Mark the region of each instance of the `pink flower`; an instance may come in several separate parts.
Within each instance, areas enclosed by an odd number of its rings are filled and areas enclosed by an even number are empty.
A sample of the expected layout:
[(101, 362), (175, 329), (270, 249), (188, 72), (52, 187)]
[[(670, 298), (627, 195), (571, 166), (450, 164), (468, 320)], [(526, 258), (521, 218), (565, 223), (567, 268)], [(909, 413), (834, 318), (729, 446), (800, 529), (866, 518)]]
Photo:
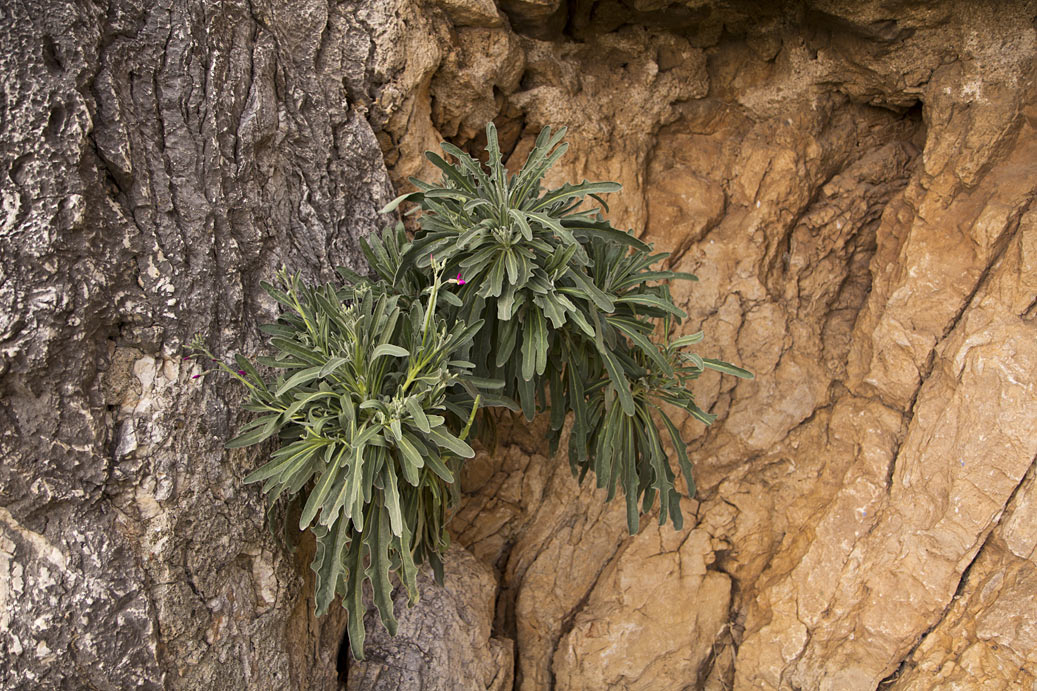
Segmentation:
[(237, 373), (242, 376), (246, 375), (246, 371), (244, 370), (237, 370)]
[(464, 285), (465, 283), (466, 282), (462, 279), (462, 275), (461, 272), (458, 272), (457, 277), (457, 281), (458, 285)]
[(203, 375), (199, 374), (195, 374), (197, 375), (194, 375), (190, 378), (195, 379), (199, 378)]

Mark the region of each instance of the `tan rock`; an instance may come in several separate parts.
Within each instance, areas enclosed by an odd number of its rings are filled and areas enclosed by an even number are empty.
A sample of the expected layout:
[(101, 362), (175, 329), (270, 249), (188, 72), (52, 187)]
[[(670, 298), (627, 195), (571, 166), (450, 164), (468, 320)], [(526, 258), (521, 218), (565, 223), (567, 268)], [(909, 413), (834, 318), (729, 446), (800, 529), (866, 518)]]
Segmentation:
[(525, 68), (524, 54), (518, 37), (505, 29), (461, 28), (454, 33), (451, 44), (437, 73), (431, 82), (432, 118), (441, 134), (446, 137), (463, 141), (471, 140), (482, 131), (487, 122), (495, 118), (501, 106), (497, 93), (515, 91)]
[[(1037, 559), (1031, 548), (1034, 498), (1037, 494), (1037, 476), (1032, 468), (1006, 511), (1006, 517), (994, 531), (968, 569), (967, 578), (937, 627), (923, 639), (895, 676), (896, 682), (892, 689), (925, 689), (936, 685), (998, 689), (1025, 688), (1037, 683)], [(1030, 535), (1019, 546), (1017, 527), (1019, 521), (1030, 521)]]
[[(481, 121), (496, 120), (516, 171), (542, 125), (568, 126), (570, 151), (549, 180), (613, 179), (625, 187), (609, 199), (612, 220), (673, 254), (668, 265), (697, 274), (701, 281), (670, 286), (689, 318), (682, 331), (706, 331), (700, 353), (741, 363), (758, 374), (750, 383), (707, 373), (694, 386), (700, 403), (720, 417), (710, 429), (691, 419), (678, 421), (689, 441), (700, 492), (696, 523), (680, 534), (650, 525), (628, 538), (621, 508), (573, 481), (564, 458), (549, 455), (538, 427), (510, 430), (500, 451), (477, 457), (465, 472), (466, 500), (452, 525), (456, 538), (499, 575), (496, 628), (515, 639), (518, 688), (749, 688), (874, 689), (881, 681), (912, 688), (1018, 688), (1034, 681), (1032, 599), (1037, 502), (1032, 476), (1037, 443), (1036, 214), (1037, 100), (1033, 8), (1021, 1), (990, 6), (967, 2), (903, 5), (817, 0), (795, 16), (741, 11), (712, 1), (570, 4), (565, 30), (551, 23), (561, 3), (501, 4), (509, 25), (431, 28), (424, 40), (427, 70), (407, 70), (418, 97), (401, 103), (385, 132), (401, 146), (394, 179), (422, 168), (419, 143), (442, 131), (463, 146), (478, 147)], [(705, 574), (684, 567), (699, 558), (715, 560)], [(538, 29), (527, 21), (534, 9), (548, 17)], [(691, 604), (662, 610), (660, 601)]]
[(437, 0), (437, 4), (444, 10), (451, 21), (456, 26), (498, 27), (503, 25), (503, 19), (493, 0)]
[(586, 604), (576, 616), (571, 629), (558, 645), (553, 665), (557, 687), (568, 689), (593, 689), (612, 688), (641, 689), (680, 688), (692, 683), (728, 618), (731, 584), (727, 575), (708, 569), (714, 559), (709, 534), (702, 530), (680, 533), (653, 525), (640, 533), (611, 563), (595, 585)]

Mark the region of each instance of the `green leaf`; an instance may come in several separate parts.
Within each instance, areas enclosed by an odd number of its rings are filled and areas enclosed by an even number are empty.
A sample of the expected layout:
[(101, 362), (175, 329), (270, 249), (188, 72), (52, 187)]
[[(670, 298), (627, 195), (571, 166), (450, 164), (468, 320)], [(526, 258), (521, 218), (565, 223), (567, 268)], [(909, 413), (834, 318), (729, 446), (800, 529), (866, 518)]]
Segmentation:
[(390, 519), (390, 525), (392, 533), (398, 537), (403, 535), (403, 522), (398, 485), (398, 480), (391, 459), (385, 464), (386, 472), (386, 485), (383, 489), (385, 505)]
[(466, 190), (470, 192), (475, 192), (475, 189), (469, 181), (453, 166), (449, 164), (439, 156), (431, 151), (427, 151), (425, 155), (427, 159), (443, 171), (450, 180), (460, 189)]
[[(318, 510), (323, 505), (331, 490), (333, 484), (339, 475), (339, 462), (347, 447), (343, 445), (336, 456), (331, 460), (331, 453), (326, 453), (325, 457), (328, 462), (321, 477), (310, 494), (301, 514), (299, 525), (300, 530), (304, 530), (310, 525)], [(327, 452), (331, 452), (334, 448), (329, 446)]]
[(617, 191), (621, 189), (621, 184), (613, 182), (604, 182), (592, 183), (585, 181), (579, 185), (566, 184), (561, 187), (551, 191), (539, 198), (532, 208), (533, 211), (543, 209), (557, 202), (562, 202), (571, 199), (585, 196), (592, 193), (608, 193)]
[(606, 321), (626, 335), (643, 352), (651, 359), (666, 377), (673, 377), (673, 370), (668, 361), (662, 356), (657, 345), (648, 340), (632, 323), (622, 319), (611, 317), (606, 317)]
[(364, 612), (362, 584), (363, 580), (362, 553), (363, 543), (361, 539), (353, 539), (346, 559), (348, 566), (348, 574), (342, 603), (348, 614), (348, 623), (347, 628), (351, 651), (355, 659), (364, 660), (363, 652), (366, 633), (364, 627), (363, 619)]
[(665, 271), (649, 271), (636, 274), (618, 283), (614, 286), (614, 290), (621, 291), (631, 286), (653, 280), (662, 280), (667, 281), (679, 279), (697, 281), (698, 279), (695, 275), (688, 273)]
[(728, 374), (745, 379), (754, 379), (754, 374), (749, 371), (736, 366), (730, 363), (724, 361), (706, 358), (702, 358), (705, 367), (723, 373)]
[(634, 415), (634, 404), (630, 389), (629, 383), (620, 364), (604, 342), (599, 324), (595, 322), (595, 341), (613, 388), (619, 398), (624, 413), (629, 416)]
[(363, 526), (363, 513), (354, 511), (357, 500), (360, 495), (364, 457), (364, 445), (354, 446), (351, 455), (351, 459), (345, 472), (344, 479), (337, 493), (333, 493), (334, 497), (327, 511), (322, 511), (320, 523), (327, 525), (336, 520), (345, 521), (351, 519), (356, 530), (361, 533)]
[(404, 405), (407, 410), (411, 415), (414, 421), (415, 426), (424, 433), (428, 433), (430, 428), (428, 419), (415, 398), (410, 397), (405, 400)]
[(422, 192), (413, 192), (398, 196), (378, 211), (381, 214), (389, 213), (393, 211), (403, 202), (412, 200), (416, 201), (420, 201), (423, 195)]
[(487, 297), (496, 297), (501, 295), (505, 269), (504, 268), (504, 259), (503, 255), (498, 255), (493, 264), (489, 272), (486, 284), (486, 288), (483, 294)]
[(519, 326), (519, 320), (512, 319), (503, 322), (498, 325), (500, 335), (498, 342), (495, 363), (497, 367), (503, 366), (509, 359), (516, 343)]
[(528, 381), (532, 380), (536, 365), (538, 345), (537, 346), (538, 333), (536, 329), (530, 325), (536, 318), (532, 315), (539, 314), (539, 310), (531, 309), (526, 312), (530, 324), (525, 324), (526, 328), (523, 335), (521, 374), (523, 380)]
[(689, 498), (694, 498), (696, 490), (691, 464), (688, 456), (685, 442), (683, 440), (679, 431), (663, 410), (659, 406), (654, 406), (659, 412), (669, 433), (677, 455), (680, 468), (686, 482)]
[(314, 365), (318, 364), (323, 365), (324, 360), (312, 351), (296, 342), (291, 340), (276, 337), (271, 339), (271, 344), (285, 352), (295, 356), (307, 364)]
[(577, 239), (584, 239), (597, 238), (603, 241), (630, 247), (636, 251), (646, 253), (651, 251), (651, 247), (627, 231), (622, 231), (611, 226), (608, 222), (594, 223), (587, 223), (576, 221), (568, 222), (562, 221), (564, 225), (570, 230)]
[(639, 526), (638, 495), (638, 478), (635, 454), (630, 452), (633, 447), (633, 419), (625, 416), (622, 425), (622, 433), (623, 439), (619, 441), (624, 450), (622, 456), (624, 493), (627, 512), (628, 533), (632, 535), (637, 534)]
[(508, 210), (509, 216), (517, 225), (522, 236), (527, 242), (533, 240), (533, 233), (527, 221), (524, 213), (514, 208)]
[(403, 524), (403, 535), (399, 542), (400, 546), (401, 568), (403, 575), (402, 579), (412, 605), (419, 600), (419, 595), (416, 582), (417, 574), (417, 568), (413, 556), (413, 549), (412, 545), (413, 539), (411, 531), (406, 520)]
[(474, 450), (466, 443), (451, 434), (441, 427), (432, 429), (429, 436), (441, 447), (447, 449), (456, 455), (462, 458), (472, 458), (475, 454)]
[(565, 275), (571, 279), (598, 308), (605, 312), (610, 313), (616, 311), (612, 300), (580, 272), (571, 268), (566, 271)]
[(452, 484), (455, 480), (454, 476), (447, 466), (443, 462), (441, 458), (435, 454), (430, 454), (426, 459), (427, 465), (429, 469), (446, 482)]
[(371, 522), (371, 528), (365, 540), (368, 551), (369, 561), (365, 574), (372, 584), (375, 605), (383, 624), (390, 635), (395, 637), (397, 630), (397, 622), (394, 616), (392, 596), (392, 586), (389, 575), (390, 565), (388, 552), (391, 536), (388, 524), (387, 512), (375, 505), (374, 510), (376, 515)]
[(673, 348), (680, 348), (695, 344), (699, 342), (703, 339), (703, 331), (692, 334), (683, 336), (674, 340), (669, 344)]
[(308, 368), (297, 373), (284, 382), (285, 383), (276, 390), (275, 396), (280, 397), (291, 389), (295, 388), (304, 384), (308, 383), (319, 376), (322, 368), (318, 366)]
[(543, 314), (540, 310), (530, 310), (533, 320), (532, 328), (536, 350), (536, 354), (535, 371), (538, 376), (542, 376), (546, 368), (547, 361), (548, 341), (548, 337), (546, 321)]
[(232, 439), (225, 444), (225, 448), (229, 449), (240, 448), (260, 443), (270, 437), (277, 429), (277, 424), (281, 417), (281, 414), (273, 414), (259, 419), (252, 424), (261, 423), (248, 431)]
[[(244, 479), (242, 483), (249, 484), (264, 481), (276, 476), (288, 476), (294, 468), (306, 462), (312, 454), (325, 445), (307, 440), (296, 442), (281, 449), (278, 453), (271, 456), (271, 461), (256, 470)], [(289, 452), (282, 455), (277, 455), (282, 452)]]
[(330, 605), (334, 599), (344, 570), (344, 551), (349, 544), (350, 532), (347, 521), (337, 521), (329, 528), (318, 527), (314, 529), (317, 546), (316, 553), (311, 566), (316, 575), (315, 600), (317, 616), (326, 614)]
[(417, 470), (424, 467), (424, 459), (413, 443), (413, 437), (405, 432), (396, 442), (397, 447), (401, 452), (403, 462), (402, 467), (405, 477), (412, 485), (417, 486), (418, 482), (418, 477)]
[(320, 369), (317, 377), (324, 378), (349, 361), (347, 358), (341, 357), (333, 357), (324, 365)]
[(373, 352), (371, 358), (372, 361), (386, 355), (396, 357), (406, 357), (410, 356), (410, 352), (405, 348), (391, 344), (383, 344), (376, 347)]
[(644, 294), (633, 294), (616, 298), (615, 304), (633, 304), (643, 306), (652, 307), (674, 315), (681, 319), (687, 318), (687, 314), (678, 308), (671, 302), (654, 295)]

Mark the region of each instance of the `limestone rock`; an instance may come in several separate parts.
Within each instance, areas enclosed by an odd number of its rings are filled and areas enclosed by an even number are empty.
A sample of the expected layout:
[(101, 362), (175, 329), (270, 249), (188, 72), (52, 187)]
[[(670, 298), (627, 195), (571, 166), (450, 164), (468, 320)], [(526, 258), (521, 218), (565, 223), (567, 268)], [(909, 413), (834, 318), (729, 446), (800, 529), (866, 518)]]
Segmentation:
[[(1020, 486), (1002, 521), (984, 544), (968, 571), (966, 580), (938, 625), (905, 660), (894, 676), (892, 689), (921, 689), (942, 686), (1008, 688), (1028, 688), (1037, 683), (1037, 568), (1033, 531), (1035, 474), (1032, 467), (1027, 478)], [(1027, 522), (1026, 535), (1020, 542), (1018, 529), (1021, 522)]]
[(636, 689), (681, 688), (693, 680), (727, 622), (731, 583), (727, 575), (708, 569), (714, 559), (710, 535), (702, 529), (683, 535), (667, 527), (650, 526), (643, 531), (613, 560), (594, 586), (586, 605), (577, 613), (571, 628), (559, 644), (553, 662), (556, 683), (560, 688), (581, 689), (621, 688)]
[(704, 374), (694, 388), (701, 405), (719, 416), (712, 428), (683, 419), (699, 490), (682, 532), (650, 525), (628, 537), (622, 507), (572, 478), (565, 458), (546, 449), (542, 425), (501, 420), (498, 449), (483, 449), (461, 477), (466, 497), (450, 528), (481, 565), (456, 552), (445, 591), (428, 584), (402, 638), (369, 640), (369, 666), (351, 668), (350, 685), (455, 683), (442, 660), (465, 661), (478, 688), (542, 688), (1019, 688), (1037, 680), (1033, 607), (1037, 437), (1037, 210), (1037, 9), (1032, 1), (942, 3), (820, 0), (797, 3), (548, 0), (221, 4), (120, 0), (107, 9), (15, 5), (0, 12), (8, 44), (0, 103), (0, 306), (0, 653), (5, 687), (334, 688), (343, 613), (318, 621), (309, 612), (306, 555), (265, 534), (258, 496), (239, 482), (256, 458), (219, 448), (237, 422), (236, 394), (215, 381), (191, 384), (196, 368), (179, 360), (185, 338), (202, 329), (220, 353), (257, 352), (256, 324), (273, 311), (256, 287), (282, 261), (315, 277), (341, 261), (358, 267), (354, 238), (381, 223), (374, 211), (390, 197), (380, 153), (399, 192), (410, 175), (435, 175), (422, 153), (445, 137), (474, 152), (485, 120), (495, 121), (510, 170), (518, 169), (543, 125), (569, 127), (570, 152), (548, 180), (610, 179), (625, 187), (607, 200), (615, 223), (672, 254), (665, 264), (701, 279), (670, 287), (689, 317), (680, 330), (706, 332), (699, 353), (740, 363), (757, 373), (753, 382)]
[(493, 0), (439, 0), (439, 5), (445, 12), (454, 26), (501, 27), (504, 22), (499, 10)]
[(396, 637), (388, 636), (372, 608), (365, 620), (368, 636), (366, 647), (370, 652), (365, 661), (350, 663), (347, 691), (387, 691), (399, 689), (421, 689), (425, 691), (447, 691), (455, 689), (476, 689), (490, 691), (510, 691), (513, 680), (512, 640), (491, 637), (497, 582), (492, 571), (463, 549), (452, 547), (444, 559), (444, 587), (437, 586), (428, 568), (422, 570), (418, 580), (421, 596), (420, 605), (408, 609), (406, 594), (397, 588), (393, 601), (400, 625)]
[[(685, 331), (705, 330), (707, 354), (742, 363), (758, 375), (751, 383), (704, 375), (695, 389), (702, 403), (721, 417), (711, 429), (686, 420), (700, 490), (697, 525), (664, 539), (652, 527), (628, 539), (617, 516), (567, 475), (564, 459), (544, 450), (535, 425), (502, 453), (481, 458), (468, 469), (467, 500), (454, 525), (457, 536), (502, 578), (497, 626), (515, 638), (519, 688), (644, 685), (722, 688), (873, 688), (886, 677), (922, 687), (938, 678), (1006, 688), (1034, 675), (1026, 646), (1025, 555), (1037, 532), (1014, 515), (1029, 515), (1035, 432), (1033, 368), (1035, 290), (1028, 265), (1033, 229), (1035, 9), (1019, 1), (994, 9), (969, 3), (909, 4), (810, 2), (794, 12), (722, 2), (568, 3), (569, 23), (562, 29), (522, 26), (525, 9), (501, 5), (521, 39), (525, 73), (512, 91), (473, 56), (444, 63), (443, 74), (474, 74), (495, 93), (496, 121), (515, 171), (542, 125), (568, 125), (572, 150), (551, 179), (619, 179), (625, 189), (609, 199), (612, 218), (673, 255), (668, 265), (698, 274), (700, 282), (670, 287), (690, 316)], [(631, 556), (647, 539), (685, 540), (690, 533), (710, 536), (711, 576), (732, 583), (729, 613), (718, 637), (715, 619), (680, 627), (687, 655), (676, 674), (666, 643), (630, 649), (626, 629), (652, 591), (670, 592), (690, 609), (704, 586), (659, 569), (644, 574)], [(430, 115), (432, 130), (460, 121), (444, 107)], [(480, 137), (458, 128), (455, 143), (477, 149)], [(953, 599), (982, 587), (1000, 595)], [(987, 585), (993, 573), (1008, 569), (1005, 585)], [(1004, 532), (1018, 547), (1007, 553)]]

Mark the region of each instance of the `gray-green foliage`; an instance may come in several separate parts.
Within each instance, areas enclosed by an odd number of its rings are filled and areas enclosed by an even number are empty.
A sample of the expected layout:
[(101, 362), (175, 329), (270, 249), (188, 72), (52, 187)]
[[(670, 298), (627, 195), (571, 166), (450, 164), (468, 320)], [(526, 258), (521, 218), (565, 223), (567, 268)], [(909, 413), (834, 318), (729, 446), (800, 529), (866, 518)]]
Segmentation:
[[(299, 529), (312, 528), (318, 544), (315, 559), (317, 614), (325, 613), (337, 594), (350, 612), (349, 631), (354, 656), (362, 657), (364, 637), (362, 596), (364, 579), (370, 580), (377, 609), (386, 628), (395, 634), (390, 573), (399, 574), (413, 603), (417, 599), (416, 564), (429, 560), (441, 578), (439, 555), (448, 547), (444, 524), (454, 487), (456, 459), (475, 455), (464, 439), (480, 400), (477, 387), (486, 384), (468, 376), (474, 364), (452, 359), (460, 345), (480, 329), (481, 323), (446, 322), (435, 308), (446, 292), (437, 277), (412, 300), (365, 282), (352, 287), (304, 286), (297, 277), (281, 273), (278, 284), (263, 286), (285, 309), (277, 323), (263, 326), (277, 355), (259, 358), (259, 363), (282, 373), (269, 382), (245, 358), (239, 358), (237, 376), (252, 393), (247, 409), (260, 414), (226, 445), (229, 449), (257, 444), (277, 434), (279, 445), (266, 464), (244, 479), (246, 483), (260, 482), (270, 502), (306, 490)], [(463, 415), (459, 432), (456, 415)]]
[(228, 447), (248, 446), (278, 436), (278, 449), (246, 482), (260, 482), (271, 503), (283, 494), (306, 496), (299, 526), (316, 534), (317, 612), (325, 612), (337, 593), (348, 611), (353, 656), (363, 658), (363, 580), (370, 580), (382, 622), (392, 634), (396, 628), (391, 597), (393, 573), (415, 602), (415, 567), (428, 560), (441, 579), (447, 512), (455, 496), (457, 463), (475, 453), (465, 440), (481, 408), (501, 405), (531, 417), (546, 410), (556, 448), (567, 419), (572, 420), (567, 453), (571, 467), (581, 480), (591, 471), (610, 499), (622, 487), (631, 534), (659, 495), (659, 523), (682, 524), (674, 473), (657, 420), (669, 438), (689, 495), (694, 494), (692, 469), (681, 434), (662, 404), (673, 406), (708, 424), (714, 417), (698, 407), (687, 385), (707, 368), (745, 378), (753, 375), (731, 364), (684, 351), (703, 336), (669, 337), (674, 325), (686, 316), (672, 301), (667, 283), (693, 275), (650, 268), (667, 254), (652, 254), (651, 246), (612, 226), (587, 196), (608, 208), (598, 195), (620, 189), (616, 183), (584, 183), (544, 190), (543, 176), (565, 151), (564, 131), (543, 130), (522, 169), (512, 176), (503, 166), (493, 124), (487, 125), (488, 166), (449, 144), (442, 145), (453, 164), (430, 152), (426, 156), (444, 172), (439, 184), (411, 179), (418, 191), (397, 198), (385, 211), (416, 201), (420, 227), (411, 239), (400, 224), (361, 242), (374, 278), (339, 269), (345, 284), (310, 287), (283, 272), (278, 286), (264, 286), (286, 309), (276, 324), (263, 327), (277, 353), (258, 362), (281, 373), (270, 381), (242, 357), (237, 369), (222, 366), (250, 388), (249, 410), (260, 413)]
[(649, 245), (612, 226), (597, 207), (585, 208), (588, 195), (608, 209), (598, 194), (619, 190), (619, 184), (586, 182), (544, 190), (541, 183), (547, 170), (565, 152), (564, 133), (543, 129), (520, 172), (511, 176), (503, 166), (493, 124), (487, 126), (488, 167), (455, 147), (443, 144), (454, 164), (432, 153), (426, 155), (444, 174), (437, 184), (412, 179), (418, 191), (399, 197), (387, 209), (409, 200), (420, 204), (420, 229), (408, 243), (400, 228), (384, 233), (370, 248), (369, 258), (378, 275), (406, 293), (423, 285), (431, 256), (444, 263), (447, 274), (459, 273), (467, 283), (456, 292), (462, 305), (450, 307), (452, 318), (485, 324), (462, 355), (475, 364), (478, 376), (504, 381), (503, 395), (517, 400), (528, 419), (541, 410), (549, 411), (556, 444), (569, 412), (573, 412), (568, 454), (574, 473), (594, 472), (599, 487), (607, 487), (610, 500), (621, 485), (627, 500), (629, 531), (637, 531), (640, 513), (650, 509), (658, 493), (661, 504), (660, 524), (669, 517), (678, 529), (682, 522), (674, 475), (654, 419), (661, 420), (671, 440), (690, 495), (694, 493), (691, 467), (681, 435), (660, 403), (676, 405), (707, 424), (714, 418), (696, 405), (687, 384), (708, 368), (743, 377), (752, 375), (736, 366), (682, 351), (699, 337), (656, 342), (652, 337), (661, 321), (664, 333), (687, 315), (672, 302), (667, 283), (676, 279), (696, 280), (694, 275), (650, 268), (668, 254), (653, 254)]

